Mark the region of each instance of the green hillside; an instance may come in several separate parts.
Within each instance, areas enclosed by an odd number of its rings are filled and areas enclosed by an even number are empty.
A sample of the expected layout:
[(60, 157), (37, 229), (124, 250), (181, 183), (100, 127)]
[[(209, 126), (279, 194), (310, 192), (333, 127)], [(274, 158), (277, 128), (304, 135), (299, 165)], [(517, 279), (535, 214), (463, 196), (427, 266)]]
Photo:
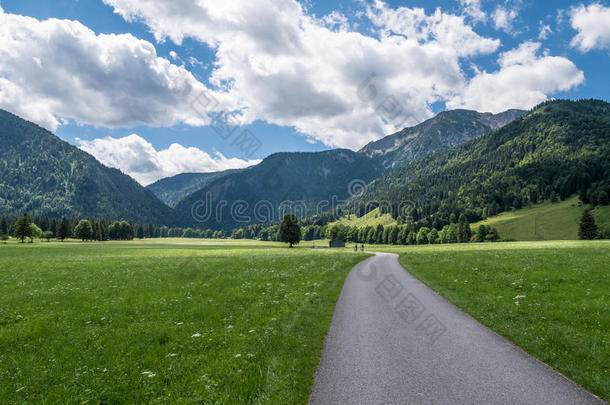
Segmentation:
[(330, 225), (334, 225), (336, 224), (353, 227), (363, 228), (363, 227), (380, 225), (387, 226), (393, 226), (397, 225), (397, 221), (388, 213), (382, 214), (379, 208), (377, 208), (360, 217), (353, 215), (347, 215), (336, 221), (331, 223)]
[[(568, 199), (555, 203), (547, 202), (518, 210), (502, 213), (471, 225), (473, 229), (481, 225), (490, 225), (497, 229), (502, 239), (523, 241), (538, 240), (571, 240), (578, 239), (578, 228), (580, 218), (586, 206), (580, 200), (576, 195)], [(610, 229), (610, 206), (599, 206), (593, 212), (599, 227), (605, 229)]]
[(118, 170), (106, 167), (89, 154), (63, 141), (45, 129), (0, 109), (0, 215), (20, 215), (26, 212), (38, 216), (61, 217), (61, 216), (102, 218), (112, 220), (122, 219), (143, 222), (170, 225), (175, 223), (174, 213), (151, 193), (130, 177)]
[[(419, 226), (426, 226), (438, 229), (449, 223), (452, 216), (465, 215), (470, 223), (504, 212), (508, 213), (558, 197), (565, 199), (577, 193), (584, 203), (596, 205), (607, 205), (610, 189), (610, 104), (597, 100), (566, 101), (558, 100), (542, 104), (525, 115), (500, 129), (442, 153), (435, 154), (419, 160), (372, 182), (363, 194), (351, 200), (347, 208), (358, 215), (365, 214), (373, 201), (383, 201), (394, 218), (412, 219)], [(562, 237), (573, 237), (574, 231), (567, 231)], [(533, 238), (534, 231), (530, 230), (523, 235)], [(539, 227), (538, 232), (555, 232)], [(568, 219), (574, 220), (575, 212)]]
[(593, 211), (593, 215), (595, 219), (596, 223), (600, 229), (603, 229), (610, 232), (610, 206), (606, 205), (607, 206), (600, 206), (596, 207)]
[(494, 226), (498, 231), (502, 239), (527, 241), (532, 240), (571, 240), (578, 239), (578, 223), (584, 209), (582, 202), (576, 196), (554, 204), (547, 202), (518, 210), (502, 213), (471, 225), (475, 228), (482, 224)]

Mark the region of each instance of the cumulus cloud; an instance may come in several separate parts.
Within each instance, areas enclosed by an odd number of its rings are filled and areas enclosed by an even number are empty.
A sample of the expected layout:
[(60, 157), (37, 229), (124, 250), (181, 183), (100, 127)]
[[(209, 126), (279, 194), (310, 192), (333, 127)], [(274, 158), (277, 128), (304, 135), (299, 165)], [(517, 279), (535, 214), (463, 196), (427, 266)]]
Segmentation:
[(447, 103), (448, 108), (466, 108), (497, 113), (510, 108), (517, 108), (526, 109), (547, 99), (547, 94), (559, 91), (565, 91), (584, 82), (584, 73), (577, 68), (571, 61), (565, 58), (551, 56), (546, 52), (540, 53), (541, 44), (536, 42), (524, 42), (517, 48), (501, 54), (499, 60), (500, 69), (494, 73), (479, 72), (456, 97)]
[(187, 172), (211, 172), (229, 169), (247, 167), (259, 163), (261, 160), (243, 160), (235, 158), (227, 158), (217, 151), (213, 156), (197, 148), (185, 147), (176, 143), (171, 144), (167, 149), (157, 150), (148, 142), (137, 134), (133, 134), (122, 138), (107, 137), (95, 139), (90, 141), (76, 138), (80, 148), (96, 157), (102, 163), (111, 167), (117, 168), (131, 176), (143, 185), (147, 185), (159, 179)]
[(468, 16), (474, 20), (472, 21), (479, 22), (483, 22), (487, 21), (487, 14), (482, 10), (481, 5), (481, 0), (460, 0), (460, 4), (462, 5), (464, 14)]
[[(215, 52), (205, 86), (182, 66), (201, 66), (195, 55), (183, 59), (173, 50), (169, 60), (157, 56), (154, 45), (130, 35), (98, 35), (78, 22), (52, 19), (44, 21), (0, 12), (0, 106), (54, 130), (65, 119), (103, 127), (129, 127), (136, 125), (168, 126), (179, 123), (196, 126), (210, 124), (208, 113), (230, 112), (242, 126), (259, 120), (282, 126), (290, 126), (306, 136), (328, 145), (356, 149), (387, 134), (432, 117), (432, 103), (448, 102), (452, 105), (468, 105), (487, 110), (509, 107), (546, 96), (547, 92), (567, 87), (557, 84), (571, 72), (547, 70), (542, 84), (527, 79), (519, 85), (522, 92), (518, 102), (507, 97), (486, 96), (478, 93), (486, 83), (499, 80), (513, 70), (532, 76), (544, 65), (576, 69), (570, 60), (536, 55), (530, 65), (503, 66), (495, 73), (480, 72), (474, 67), (475, 77), (471, 80), (463, 69), (477, 56), (496, 53), (501, 41), (477, 34), (469, 23), (483, 18), (479, 0), (463, 0), (463, 16), (437, 10), (428, 14), (422, 8), (392, 7), (379, 0), (364, 3), (364, 15), (373, 25), (368, 35), (353, 30), (346, 16), (335, 11), (319, 18), (308, 13), (298, 0), (102, 0), (127, 21), (146, 23), (157, 42), (171, 41), (180, 46), (186, 37), (207, 45)], [(205, 94), (205, 109), (193, 108), (193, 95)], [(506, 8), (507, 16), (494, 18), (500, 28), (516, 17)], [(494, 101), (492, 106), (480, 104), (487, 100)]]
[(240, 112), (244, 124), (259, 119), (278, 125), (293, 126), (299, 131), (328, 145), (355, 148), (404, 126), (412, 125), (432, 116), (431, 103), (450, 97), (465, 79), (460, 66), (460, 59), (493, 52), (499, 47), (499, 41), (479, 36), (465, 22), (463, 17), (436, 11), (428, 16), (423, 9), (401, 7), (394, 10), (379, 0), (367, 6), (366, 15), (374, 24), (374, 37), (351, 31), (344, 15), (335, 12), (318, 19), (307, 14), (299, 2), (294, 0), (240, 0), (224, 1), (103, 0), (128, 21), (143, 21), (158, 41), (170, 40), (178, 44), (188, 37), (207, 44), (215, 50), (216, 56), (210, 82), (234, 103), (229, 108)]
[(581, 5), (570, 10), (571, 26), (579, 33), (571, 40), (571, 45), (583, 52), (587, 52), (593, 49), (597, 49), (610, 50), (610, 8), (597, 3), (587, 6)]
[(494, 26), (496, 30), (501, 30), (507, 33), (513, 33), (513, 23), (518, 15), (518, 10), (515, 8), (507, 8), (503, 6), (498, 6), (495, 10), (492, 15)]
[(190, 106), (188, 98), (184, 97), (185, 91), (204, 90), (204, 86), (200, 83), (185, 69), (157, 56), (154, 45), (129, 34), (117, 35), (98, 35), (77, 21), (51, 19), (43, 21), (28, 17), (5, 13), (0, 6), (0, 106), (53, 130), (65, 119), (72, 119), (79, 123), (108, 127), (128, 127), (140, 124), (155, 126), (165, 126), (181, 123), (192, 125), (204, 125), (209, 122), (208, 117), (197, 114)]

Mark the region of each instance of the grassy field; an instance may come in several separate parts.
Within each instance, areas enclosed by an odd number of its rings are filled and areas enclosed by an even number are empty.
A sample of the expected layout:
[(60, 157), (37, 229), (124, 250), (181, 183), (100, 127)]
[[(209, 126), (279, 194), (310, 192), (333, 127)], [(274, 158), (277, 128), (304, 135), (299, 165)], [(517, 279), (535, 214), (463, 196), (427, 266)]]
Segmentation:
[[(578, 240), (578, 230), (580, 218), (585, 208), (577, 196), (573, 197), (553, 204), (548, 201), (534, 206), (514, 211), (506, 212), (471, 225), (473, 229), (482, 224), (496, 227), (502, 239), (523, 241), (546, 240)], [(599, 206), (593, 212), (596, 221), (601, 228), (610, 229), (610, 206)]]
[(521, 242), (488, 244), (440, 245), (379, 249), (400, 253), (400, 263), (411, 273), (478, 320), (544, 362), (606, 400), (610, 400), (610, 267), (610, 241), (558, 241), (554, 242)]
[(142, 242), (0, 244), (0, 404), (38, 403), (198, 403), (303, 404), (307, 402), (325, 336), (340, 289), (349, 269), (366, 256), (348, 251), (289, 249), (280, 244), (244, 241), (157, 240)]
[(356, 226), (360, 228), (370, 226), (376, 226), (380, 224), (384, 226), (393, 226), (397, 225), (396, 220), (392, 218), (391, 214), (388, 213), (384, 214), (380, 214), (379, 208), (377, 208), (360, 217), (354, 215), (346, 216), (332, 223), (331, 225), (335, 224), (339, 224), (352, 227)]

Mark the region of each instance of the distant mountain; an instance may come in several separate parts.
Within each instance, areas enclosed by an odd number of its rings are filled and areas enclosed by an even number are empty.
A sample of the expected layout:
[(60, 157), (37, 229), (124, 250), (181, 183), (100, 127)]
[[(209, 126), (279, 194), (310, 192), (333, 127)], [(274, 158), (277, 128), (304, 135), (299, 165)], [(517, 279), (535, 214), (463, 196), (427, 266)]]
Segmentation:
[(172, 207), (181, 199), (203, 188), (212, 181), (230, 174), (242, 171), (244, 169), (234, 169), (217, 172), (203, 173), (185, 173), (159, 180), (156, 182), (145, 187), (151, 191), (162, 201), (169, 206)]
[(436, 152), (441, 152), (495, 130), (522, 116), (526, 112), (521, 110), (509, 110), (499, 114), (483, 113), (467, 110), (453, 110), (439, 113), (438, 115), (415, 126), (385, 137), (380, 140), (370, 143), (358, 152), (378, 161), (386, 169), (395, 169)]
[(360, 191), (360, 187), (377, 177), (382, 169), (366, 156), (343, 148), (329, 151), (310, 153), (278, 153), (271, 155), (255, 166), (237, 173), (233, 173), (214, 180), (202, 189), (183, 199), (176, 205), (175, 210), (185, 224), (196, 224), (201, 228), (222, 229), (231, 229), (254, 223), (278, 221), (286, 210), (294, 210), (296, 214), (307, 215), (314, 213), (318, 210), (327, 210), (352, 194)]
[(156, 198), (153, 193), (145, 189), (130, 177), (115, 169), (106, 167), (89, 154), (61, 140), (48, 131), (30, 122), (24, 120), (4, 110), (0, 110), (0, 214), (16, 215), (24, 213), (54, 217), (69, 216), (114, 219), (122, 219), (160, 224), (173, 225), (175, 220), (173, 211)]
[(559, 100), (542, 104), (525, 115), (500, 129), (441, 153), (437, 153), (413, 162), (372, 182), (365, 192), (350, 201), (349, 206), (360, 214), (365, 212), (371, 201), (384, 201), (394, 217), (410, 217), (415, 221), (438, 228), (447, 223), (452, 216), (466, 215), (471, 222), (499, 213), (557, 197), (566, 198), (577, 193), (585, 203), (607, 204), (610, 191), (610, 104), (596, 100), (569, 101)]

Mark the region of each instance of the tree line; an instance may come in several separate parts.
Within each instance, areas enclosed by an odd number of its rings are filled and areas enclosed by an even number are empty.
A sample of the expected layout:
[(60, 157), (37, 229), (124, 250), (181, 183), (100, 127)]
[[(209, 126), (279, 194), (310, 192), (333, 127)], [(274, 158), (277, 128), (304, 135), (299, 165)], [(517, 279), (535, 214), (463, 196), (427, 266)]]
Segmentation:
[[(420, 244), (453, 243), (499, 241), (500, 237), (496, 229), (483, 224), (473, 231), (465, 216), (461, 215), (457, 220), (452, 216), (452, 222), (438, 229), (421, 225), (421, 223), (410, 222), (389, 226), (382, 225), (359, 227), (340, 224), (317, 225), (307, 221), (301, 221), (301, 240), (308, 241), (322, 239), (327, 239), (331, 240), (338, 239), (350, 242), (372, 244), (394, 244), (399, 245)], [(247, 227), (234, 230), (230, 236), (235, 239), (254, 239), (278, 241), (283, 241), (279, 225), (252, 225)]]
[(227, 236), (224, 231), (203, 230), (192, 228), (187, 228), (160, 226), (152, 223), (140, 224), (131, 221), (119, 220), (112, 221), (104, 219), (52, 218), (25, 214), (21, 216), (0, 216), (0, 240), (5, 241), (11, 236), (23, 242), (27, 241), (32, 242), (36, 239), (46, 240), (57, 239), (62, 241), (69, 238), (79, 239), (87, 241), (130, 240), (134, 239), (179, 237), (192, 238), (223, 238)]

